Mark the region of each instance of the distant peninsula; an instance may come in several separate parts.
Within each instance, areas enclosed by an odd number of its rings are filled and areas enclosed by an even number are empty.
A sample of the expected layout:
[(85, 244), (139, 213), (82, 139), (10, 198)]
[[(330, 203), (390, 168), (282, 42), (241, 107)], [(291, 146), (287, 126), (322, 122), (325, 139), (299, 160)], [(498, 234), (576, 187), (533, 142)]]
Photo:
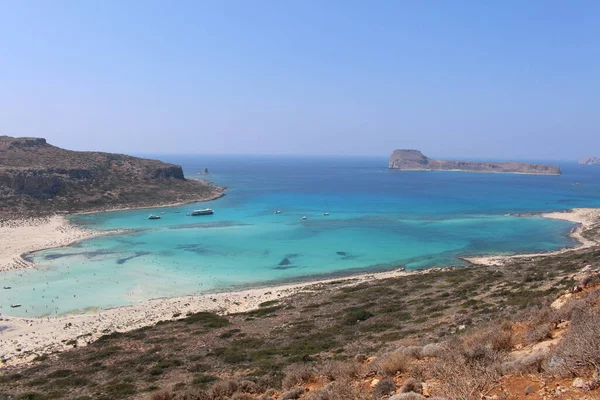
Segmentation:
[(466, 161), (444, 160), (434, 160), (427, 157), (417, 150), (404, 150), (400, 149), (393, 151), (389, 163), (389, 168), (394, 169), (410, 171), (427, 171), (431, 170), (450, 171), (473, 172), (489, 172), (510, 173), (525, 174), (558, 175), (562, 174), (558, 166), (541, 164), (532, 164), (516, 162), (480, 162)]
[(0, 135), (0, 219), (43, 216), (61, 212), (66, 213), (144, 207), (153, 207), (179, 203), (186, 203), (212, 199), (222, 196), (223, 189), (202, 180), (186, 179), (181, 166), (165, 163), (161, 161), (109, 153), (66, 150), (49, 144), (42, 138), (18, 138)]
[(584, 165), (600, 165), (600, 158), (596, 157), (589, 157), (588, 158), (584, 158), (580, 160), (579, 159), (579, 164)]

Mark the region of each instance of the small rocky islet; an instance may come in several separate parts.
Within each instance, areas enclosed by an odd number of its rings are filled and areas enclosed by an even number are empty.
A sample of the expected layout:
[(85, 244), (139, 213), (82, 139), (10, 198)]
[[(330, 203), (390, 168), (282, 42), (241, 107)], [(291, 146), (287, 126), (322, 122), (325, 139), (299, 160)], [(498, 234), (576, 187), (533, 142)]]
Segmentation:
[(548, 175), (561, 175), (560, 167), (554, 165), (542, 164), (535, 164), (516, 162), (481, 162), (454, 160), (435, 160), (427, 157), (421, 152), (417, 150), (405, 149), (397, 149), (391, 154), (389, 162), (389, 168), (392, 169), (410, 171), (427, 171), (431, 170), (442, 171), (481, 172), (491, 172)]

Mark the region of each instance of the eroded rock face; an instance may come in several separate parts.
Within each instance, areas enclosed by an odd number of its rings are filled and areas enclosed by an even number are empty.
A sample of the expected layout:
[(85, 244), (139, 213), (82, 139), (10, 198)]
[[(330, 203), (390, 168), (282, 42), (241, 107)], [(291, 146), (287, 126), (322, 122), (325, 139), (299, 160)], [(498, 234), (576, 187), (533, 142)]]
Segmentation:
[(145, 159), (119, 154), (73, 151), (62, 149), (48, 144), (44, 138), (16, 138), (0, 135), (0, 214), (13, 211), (26, 212), (31, 210), (66, 211), (75, 211), (107, 207), (142, 206), (149, 206), (182, 201), (197, 201), (218, 196), (222, 190), (202, 181), (185, 179), (181, 166), (165, 163), (157, 160)]
[(174, 165), (161, 168), (156, 168), (151, 175), (153, 179), (164, 178), (185, 179), (182, 168), (179, 166)]
[(389, 168), (393, 169), (419, 171), (434, 170), (472, 172), (491, 172), (514, 173), (533, 174), (558, 175), (562, 174), (558, 166), (543, 164), (534, 164), (514, 162), (504, 162), (500, 163), (492, 162), (481, 162), (450, 160), (434, 160), (427, 157), (417, 150), (394, 150), (390, 158), (389, 164)]
[(65, 186), (67, 179), (61, 175), (42, 170), (5, 170), (0, 172), (0, 186), (10, 189), (10, 193), (14, 195), (22, 194), (41, 199), (50, 199), (57, 195), (61, 188)]

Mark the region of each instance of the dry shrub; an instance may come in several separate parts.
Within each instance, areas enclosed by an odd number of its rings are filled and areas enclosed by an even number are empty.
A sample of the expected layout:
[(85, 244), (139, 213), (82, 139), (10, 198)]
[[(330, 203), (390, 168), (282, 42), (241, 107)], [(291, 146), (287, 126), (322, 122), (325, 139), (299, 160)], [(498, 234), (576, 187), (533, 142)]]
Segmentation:
[(283, 372), (285, 376), (282, 381), (282, 385), (284, 389), (290, 389), (298, 385), (300, 385), (310, 381), (315, 375), (313, 366), (305, 363), (301, 363), (299, 364), (293, 364), (286, 367)]
[(239, 386), (238, 391), (245, 393), (249, 393), (256, 394), (261, 392), (261, 391), (258, 386), (254, 382), (246, 380), (244, 380), (239, 382)]
[(226, 380), (217, 382), (211, 386), (209, 390), (209, 394), (211, 395), (213, 400), (229, 399), (233, 394), (237, 392), (239, 386), (237, 382), (233, 380)]
[(600, 290), (596, 289), (585, 293), (581, 296), (575, 299), (571, 299), (558, 310), (556, 312), (560, 320), (570, 320), (579, 313), (583, 310), (595, 309), (600, 307)]
[(293, 400), (298, 399), (305, 393), (305, 389), (302, 387), (295, 387), (281, 394), (281, 395), (278, 400)]
[(580, 285), (581, 286), (585, 288), (589, 286), (594, 286), (599, 284), (600, 282), (600, 274), (596, 273), (592, 273), (587, 275), (581, 280)]
[(329, 360), (324, 362), (322, 366), (319, 369), (319, 374), (330, 380), (355, 379), (356, 378), (363, 377), (366, 373), (366, 367), (364, 364), (354, 361), (350, 361), (346, 362), (333, 360)]
[(545, 306), (540, 308), (536, 307), (529, 308), (521, 312), (519, 319), (525, 323), (529, 328), (533, 328), (544, 325), (548, 326), (552, 326), (556, 324), (560, 321), (561, 317), (560, 312), (548, 306)]
[(423, 347), (421, 346), (406, 346), (404, 347), (400, 347), (397, 351), (403, 352), (405, 354), (413, 358), (419, 359), (422, 358), (422, 353)]
[(383, 379), (376, 384), (373, 390), (372, 394), (374, 398), (378, 398), (383, 396), (388, 395), (394, 391), (395, 391), (396, 387), (395, 383), (390, 377)]
[(495, 385), (500, 377), (500, 366), (501, 358), (498, 352), (482, 344), (473, 344), (470, 337), (467, 344), (456, 339), (446, 344), (433, 366), (432, 372), (435, 377), (441, 381), (440, 389), (443, 395), (452, 399), (469, 400), (478, 399), (482, 396), (487, 395)]
[(397, 394), (389, 398), (389, 400), (424, 400), (427, 398), (426, 397), (420, 394), (409, 392), (411, 393), (405, 393)]
[(408, 370), (408, 375), (412, 378), (416, 379), (418, 381), (422, 381), (426, 380), (429, 376), (429, 366), (428, 362), (423, 364), (415, 364), (411, 365), (409, 372)]
[(421, 351), (421, 356), (424, 357), (428, 358), (433, 357), (437, 357), (442, 348), (439, 344), (438, 344), (431, 343), (424, 346)]
[(363, 388), (355, 386), (351, 381), (339, 380), (330, 383), (324, 387), (313, 392), (310, 392), (306, 398), (308, 400), (366, 400), (371, 398), (370, 396)]
[(543, 370), (543, 365), (548, 355), (548, 351), (538, 351), (538, 352), (505, 362), (501, 364), (501, 370), (503, 374), (537, 373), (541, 373)]
[(152, 395), (151, 400), (175, 400), (176, 398), (174, 394), (173, 393), (165, 392), (160, 392)]
[[(163, 392), (155, 394), (150, 398), (153, 400), (215, 400), (216, 398), (210, 394), (204, 391), (200, 390), (201, 391), (190, 391), (183, 393), (171, 393)], [(223, 398), (217, 398), (222, 400)]]
[(600, 310), (596, 309), (590, 309), (574, 313), (571, 323), (562, 340), (559, 344), (555, 351), (554, 358), (561, 360), (562, 368), (568, 373), (575, 374), (583, 368), (593, 368), (596, 373), (600, 373)]
[(552, 333), (550, 327), (547, 325), (540, 325), (528, 331), (525, 337), (528, 343), (535, 343), (543, 341), (547, 339), (552, 339)]
[(231, 400), (253, 400), (255, 399), (254, 396), (248, 393), (238, 393), (240, 392), (236, 393), (231, 397)]
[(423, 392), (423, 387), (422, 383), (413, 378), (408, 378), (403, 384), (400, 390), (402, 394), (403, 393), (408, 393), (412, 392), (420, 394), (424, 393)]
[(409, 368), (413, 358), (402, 351), (394, 351), (396, 352), (387, 353), (374, 360), (371, 365), (371, 370), (377, 374), (384, 376), (393, 376), (400, 372), (406, 372)]
[(464, 335), (462, 339), (466, 347), (476, 348), (479, 347), (488, 347), (497, 352), (511, 350), (513, 346), (513, 337), (512, 324), (508, 322), (504, 322), (498, 327), (492, 327), (482, 328), (468, 335)]
[(512, 329), (513, 328), (509, 327), (500, 330), (491, 336), (490, 341), (490, 345), (492, 349), (497, 352), (504, 351), (509, 351), (513, 348), (514, 344)]
[(206, 392), (201, 390), (194, 391), (190, 391), (182, 393), (178, 393), (160, 392), (155, 394), (150, 398), (153, 400), (208, 400), (225, 399), (221, 397), (217, 398)]

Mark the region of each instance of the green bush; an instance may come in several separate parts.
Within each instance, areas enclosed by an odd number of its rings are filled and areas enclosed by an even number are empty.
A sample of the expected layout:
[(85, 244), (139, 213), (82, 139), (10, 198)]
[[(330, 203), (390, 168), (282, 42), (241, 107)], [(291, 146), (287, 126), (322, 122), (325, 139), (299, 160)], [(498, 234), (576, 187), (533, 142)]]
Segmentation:
[(227, 318), (218, 315), (213, 313), (207, 312), (197, 312), (199, 313), (190, 314), (183, 320), (187, 324), (198, 324), (206, 328), (219, 328), (228, 326), (229, 322)]
[(342, 322), (346, 325), (353, 325), (359, 322), (365, 321), (370, 318), (374, 316), (372, 313), (362, 308), (352, 308), (347, 311)]

